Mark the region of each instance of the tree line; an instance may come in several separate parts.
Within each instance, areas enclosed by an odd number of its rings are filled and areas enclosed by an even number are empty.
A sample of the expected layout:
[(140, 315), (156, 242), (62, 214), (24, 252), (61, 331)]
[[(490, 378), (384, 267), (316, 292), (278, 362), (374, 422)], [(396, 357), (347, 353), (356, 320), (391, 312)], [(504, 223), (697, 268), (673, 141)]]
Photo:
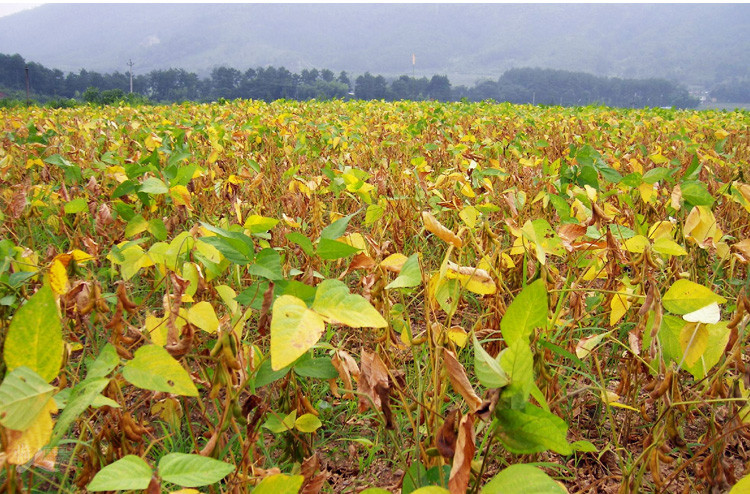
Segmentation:
[(700, 102), (683, 87), (665, 79), (627, 79), (600, 77), (584, 73), (559, 70), (526, 68), (509, 70), (496, 80), (483, 80), (470, 87), (452, 85), (446, 75), (418, 78), (405, 75), (389, 80), (383, 76), (366, 73), (353, 79), (344, 71), (337, 74), (328, 69), (306, 69), (297, 74), (283, 67), (251, 68), (245, 71), (223, 66), (214, 68), (207, 77), (200, 78), (196, 73), (174, 68), (152, 71), (132, 78), (133, 95), (129, 94), (130, 74), (117, 72), (103, 74), (83, 69), (76, 73), (47, 68), (35, 62), (27, 62), (19, 55), (0, 55), (0, 92), (5, 93), (7, 99), (25, 99), (25, 68), (28, 66), (32, 96), (40, 102), (50, 101), (60, 106), (76, 103), (72, 100), (103, 104), (125, 101), (165, 103), (243, 98), (270, 101), (278, 99), (327, 99), (475, 101), (490, 100), (523, 104), (574, 106), (596, 104), (625, 107), (664, 106), (693, 109)]

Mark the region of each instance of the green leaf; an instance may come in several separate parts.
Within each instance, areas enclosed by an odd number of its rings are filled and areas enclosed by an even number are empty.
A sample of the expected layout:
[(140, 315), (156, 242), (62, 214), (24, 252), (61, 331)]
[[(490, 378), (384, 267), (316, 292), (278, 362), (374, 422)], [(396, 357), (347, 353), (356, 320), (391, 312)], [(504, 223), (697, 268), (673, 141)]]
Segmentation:
[(46, 381), (30, 368), (21, 366), (8, 373), (0, 386), (0, 424), (9, 429), (23, 431), (29, 428), (34, 422), (37, 416), (57, 389), (49, 385)]
[(368, 327), (379, 328), (386, 327), (387, 323), (380, 313), (362, 296), (349, 293), (348, 287), (342, 282), (338, 280), (325, 280), (318, 285), (315, 298), (312, 307), (317, 313), (325, 317), (331, 322), (335, 322), (355, 328)]
[(139, 388), (155, 391), (159, 391), (187, 396), (198, 396), (198, 391), (186, 370), (162, 347), (155, 345), (144, 345), (135, 351), (134, 358), (123, 367), (122, 374), (127, 381)]
[(64, 206), (64, 212), (67, 214), (73, 214), (81, 212), (88, 211), (88, 206), (87, 202), (85, 198), (80, 197), (67, 202)]
[(265, 359), (261, 364), (257, 371), (255, 378), (254, 387), (259, 388), (265, 386), (285, 376), (289, 372), (290, 368), (289, 365), (278, 370), (272, 370), (271, 365), (271, 359)]
[(195, 454), (169, 453), (161, 458), (158, 465), (158, 474), (165, 481), (185, 487), (197, 487), (216, 483), (235, 470), (234, 466), (225, 462)]
[(448, 490), (442, 487), (438, 486), (425, 486), (412, 491), (412, 494), (449, 494)]
[(528, 400), (528, 397), (534, 384), (533, 361), (533, 356), (528, 343), (520, 339), (516, 341), (500, 355), (500, 366), (507, 373), (511, 383), (503, 390), (503, 397), (514, 397), (510, 400), (519, 407)]
[(314, 250), (313, 245), (309, 238), (302, 234), (298, 232), (290, 232), (285, 235), (286, 239), (300, 246), (305, 254), (309, 256), (313, 256)]
[(21, 307), (17, 310), (8, 328), (4, 345), (4, 358), (9, 371), (24, 365), (33, 370), (46, 381), (50, 382), (58, 375), (63, 359), (63, 345), (61, 325), (53, 292), (48, 285), (44, 285)]
[(200, 240), (205, 243), (211, 245), (221, 252), (229, 261), (236, 264), (245, 265), (251, 262), (254, 257), (254, 245), (253, 240), (242, 232), (230, 231), (216, 227), (204, 222), (199, 222), (205, 229), (217, 235), (215, 236), (203, 236)]
[(409, 256), (403, 265), (397, 278), (395, 279), (385, 287), (386, 289), (403, 288), (409, 288), (417, 286), (422, 283), (422, 275), (419, 263), (419, 253)]
[(355, 253), (359, 252), (360, 249), (339, 241), (325, 238), (321, 238), (317, 248), (317, 253), (320, 258), (324, 260), (333, 260), (347, 257)]
[(294, 428), (296, 417), (296, 410), (294, 410), (282, 418), (280, 415), (273, 413), (268, 414), (268, 417), (266, 421), (263, 425), (263, 427), (276, 434), (288, 431)]
[(169, 189), (163, 181), (157, 178), (153, 177), (149, 177), (142, 183), (139, 189), (139, 192), (158, 195), (159, 194), (165, 194), (169, 192)]
[(495, 358), (491, 357), (483, 348), (477, 338), (473, 335), (474, 357), (474, 368), (477, 378), (482, 385), (488, 388), (500, 388), (505, 386), (510, 382), (506, 373)]
[(721, 304), (726, 303), (726, 299), (716, 294), (706, 287), (685, 279), (680, 279), (675, 282), (663, 296), (662, 301), (664, 308), (675, 314), (682, 315), (698, 310), (715, 302)]
[(388, 491), (384, 489), (375, 487), (371, 487), (366, 489), (360, 492), (362, 493), (359, 494), (392, 494)]
[(72, 390), (70, 399), (58, 418), (53, 431), (50, 441), (50, 447), (54, 447), (57, 443), (65, 434), (73, 422), (78, 419), (81, 415), (95, 400), (109, 383), (109, 378), (101, 378), (87, 379), (75, 386)]
[(563, 255), (565, 250), (561, 240), (556, 233), (545, 219), (540, 218), (533, 221), (527, 221), (522, 228), (523, 239), (533, 243), (536, 251), (536, 256), (540, 263), (545, 264), (547, 254), (558, 255)]
[(94, 477), (87, 487), (88, 491), (138, 490), (145, 490), (151, 481), (153, 473), (152, 469), (144, 460), (137, 456), (133, 455), (127, 455), (100, 470)]
[(304, 477), (300, 475), (295, 475), (291, 476), (283, 474), (276, 474), (264, 478), (255, 488), (252, 492), (252, 494), (297, 494), (301, 488), (304, 481)]
[(281, 369), (292, 363), (298, 358), (315, 345), (323, 333), (325, 326), (323, 318), (318, 314), (308, 308), (304, 301), (291, 295), (282, 295), (274, 302), (272, 310), (271, 333), (271, 346), (270, 350), (272, 367), (274, 371)]
[(142, 233), (148, 229), (148, 223), (143, 216), (139, 214), (135, 216), (130, 220), (126, 226), (125, 231), (125, 238), (131, 238)]
[(509, 346), (519, 339), (528, 345), (530, 336), (535, 328), (545, 328), (547, 324), (547, 317), (548, 307), (546, 287), (543, 280), (539, 279), (524, 288), (508, 307), (501, 321), (501, 331), (504, 339)]
[(295, 426), (300, 432), (307, 433), (311, 433), (313, 432), (322, 426), (322, 422), (315, 415), (311, 413), (306, 413), (295, 420)]
[(250, 215), (245, 221), (243, 227), (251, 231), (249, 233), (258, 233), (267, 232), (273, 228), (278, 224), (279, 220), (273, 218), (269, 218), (257, 215)]
[(697, 181), (683, 181), (680, 185), (682, 198), (689, 204), (695, 206), (712, 206), (715, 200), (712, 194), (708, 190), (707, 186), (703, 182)]
[(89, 365), (87, 371), (87, 379), (103, 377), (107, 376), (120, 362), (120, 360), (115, 348), (112, 344), (108, 343), (99, 351), (99, 354), (94, 362)]
[(277, 251), (267, 247), (256, 254), (254, 263), (248, 266), (248, 273), (257, 276), (274, 281), (278, 281), (283, 279), (283, 274), (281, 264), (281, 257)]
[(353, 216), (354, 216), (358, 213), (354, 213), (347, 216), (340, 218), (329, 225), (322, 230), (320, 238), (323, 239), (335, 240), (341, 237), (345, 232), (349, 222)]
[(592, 453), (597, 452), (597, 447), (590, 442), (585, 440), (580, 440), (570, 444), (574, 451), (583, 452), (590, 452)]
[(540, 469), (534, 466), (526, 464), (515, 464), (506, 468), (490, 480), (481, 490), (481, 494), (566, 494), (567, 491), (558, 484), (550, 477)]
[(568, 427), (564, 420), (531, 404), (527, 404), (525, 410), (503, 409), (496, 410), (496, 425), (498, 437), (507, 450), (515, 454), (526, 454), (537, 453), (549, 450), (565, 455), (572, 454), (572, 449), (566, 438)]
[(323, 357), (319, 358), (311, 358), (303, 359), (293, 367), (294, 372), (300, 376), (319, 379), (332, 379), (338, 377), (338, 372), (333, 365), (330, 357)]
[(372, 204), (368, 206), (366, 212), (365, 221), (365, 225), (370, 225), (379, 220), (383, 215), (386, 209), (382, 205), (376, 204)]
[(59, 154), (55, 154), (48, 157), (43, 160), (44, 162), (58, 166), (64, 168), (71, 168), (75, 166)]
[(168, 235), (167, 231), (166, 226), (161, 218), (154, 218), (148, 222), (148, 231), (153, 235), (155, 239), (159, 241), (163, 241), (167, 239)]

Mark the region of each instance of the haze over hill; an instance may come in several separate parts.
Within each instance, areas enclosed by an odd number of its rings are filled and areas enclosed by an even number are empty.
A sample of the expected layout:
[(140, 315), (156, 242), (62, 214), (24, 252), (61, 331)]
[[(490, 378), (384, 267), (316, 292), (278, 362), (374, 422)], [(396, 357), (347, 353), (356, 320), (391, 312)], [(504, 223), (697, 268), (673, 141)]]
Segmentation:
[(412, 75), (412, 53), (416, 54), (416, 75), (446, 74), (454, 84), (472, 84), (480, 78), (496, 78), (512, 67), (539, 67), (583, 71), (601, 75), (634, 78), (662, 77), (686, 84), (707, 86), (725, 80), (750, 77), (750, 4), (701, 5), (529, 4), (452, 5), (448, 4), (126, 4), (49, 4), (0, 18), (0, 53), (18, 53), (29, 60), (66, 71), (90, 70), (127, 72), (127, 60), (134, 60), (136, 74), (171, 67), (206, 73), (219, 64), (243, 69), (265, 65), (284, 66), (295, 72), (307, 68), (324, 68), (356, 74), (367, 71), (387, 76)]

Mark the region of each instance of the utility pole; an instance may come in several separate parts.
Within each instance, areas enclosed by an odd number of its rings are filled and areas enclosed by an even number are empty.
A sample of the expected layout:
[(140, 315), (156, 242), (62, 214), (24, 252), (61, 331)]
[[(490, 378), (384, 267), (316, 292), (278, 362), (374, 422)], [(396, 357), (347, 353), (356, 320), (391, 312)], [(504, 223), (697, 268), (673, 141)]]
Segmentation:
[(134, 64), (133, 65), (132, 59), (129, 59), (129, 61), (127, 65), (129, 66), (129, 75), (130, 91), (131, 95), (133, 92), (133, 77), (132, 68)]
[(415, 76), (415, 70), (416, 58), (414, 52), (412, 55), (413, 76), (411, 77), (414, 78)]
[(25, 67), (25, 71), (26, 93), (26, 107), (30, 106), (30, 85), (29, 72), (29, 68), (27, 64)]

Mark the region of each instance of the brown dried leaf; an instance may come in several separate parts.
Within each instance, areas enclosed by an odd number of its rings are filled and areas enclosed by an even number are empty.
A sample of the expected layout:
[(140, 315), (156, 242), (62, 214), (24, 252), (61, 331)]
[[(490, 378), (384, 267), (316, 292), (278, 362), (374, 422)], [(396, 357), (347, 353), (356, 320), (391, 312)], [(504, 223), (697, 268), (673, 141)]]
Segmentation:
[(261, 336), (267, 336), (269, 333), (271, 317), (271, 307), (273, 302), (274, 286), (274, 281), (270, 281), (267, 289), (264, 294), (259, 318), (258, 323), (258, 331)]
[(460, 238), (450, 230), (445, 227), (430, 213), (425, 211), (426, 212), (422, 212), (422, 218), (426, 229), (442, 240), (458, 248), (462, 247), (462, 242)]
[(457, 438), (457, 423), (460, 416), (460, 412), (458, 408), (454, 408), (446, 416), (443, 426), (440, 428), (436, 437), (436, 446), (439, 452), (444, 458), (449, 459), (454, 458)]
[(470, 413), (461, 419), (458, 429), (458, 438), (456, 444), (456, 451), (453, 460), (448, 486), (451, 494), (466, 494), (471, 473), (471, 463), (475, 453), (476, 449), (473, 425), (474, 423), (474, 414)]
[(457, 359), (454, 353), (450, 350), (444, 348), (444, 360), (449, 379), (454, 390), (460, 394), (466, 401), (472, 413), (476, 411), (481, 406), (482, 401), (473, 389), (469, 381), (464, 368)]
[(360, 252), (353, 257), (346, 272), (348, 273), (354, 270), (359, 269), (369, 270), (374, 268), (376, 265), (376, 263), (370, 256), (363, 252)]
[(27, 201), (26, 196), (26, 190), (25, 186), (19, 184), (12, 187), (16, 189), (11, 199), (9, 207), (9, 211), (10, 215), (13, 219), (17, 219), (21, 217)]
[(359, 369), (355, 361), (348, 353), (343, 350), (338, 350), (332, 358), (332, 362), (344, 384), (344, 388), (346, 392), (343, 396), (344, 399), (354, 399), (354, 395), (350, 392), (353, 390), (352, 377), (357, 381), (359, 377)]
[(587, 229), (585, 226), (578, 224), (564, 224), (558, 228), (557, 233), (562, 241), (564, 247), (570, 252), (575, 250), (572, 244), (577, 238), (586, 233)]
[(358, 382), (358, 389), (361, 394), (359, 398), (359, 411), (366, 411), (370, 406), (372, 402), (376, 408), (382, 410), (381, 398), (376, 389), (387, 389), (389, 385), (389, 380), (387, 368), (378, 354), (368, 352), (363, 349), (361, 353), (361, 370)]

